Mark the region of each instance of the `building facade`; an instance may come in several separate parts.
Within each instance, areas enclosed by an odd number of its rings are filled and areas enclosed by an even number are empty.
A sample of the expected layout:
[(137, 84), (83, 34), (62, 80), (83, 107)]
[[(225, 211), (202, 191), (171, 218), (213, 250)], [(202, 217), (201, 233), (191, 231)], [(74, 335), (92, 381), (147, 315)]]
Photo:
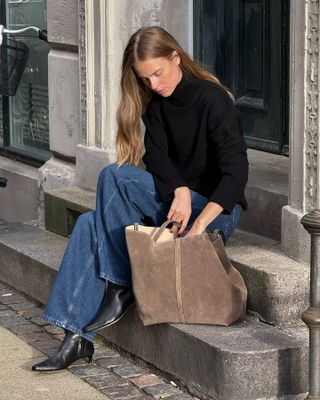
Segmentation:
[[(285, 203), (279, 203), (276, 216), (268, 213), (262, 200), (249, 204), (256, 221), (263, 226), (272, 225), (278, 218), (279, 230), (274, 239), (281, 240), (283, 252), (296, 260), (307, 261), (309, 252), (309, 237), (300, 224), (300, 219), (306, 212), (319, 207), (319, 77), (319, 17), (320, 5), (318, 0), (223, 1), (189, 0), (125, 0), (99, 1), (87, 0), (7, 1), (1, 0), (1, 22), (11, 28), (29, 24), (47, 26), (49, 47), (27, 39), (31, 56), (17, 95), (12, 98), (2, 98), (0, 175), (9, 177), (8, 187), (0, 193), (1, 202), (0, 217), (11, 220), (43, 220), (43, 191), (66, 186), (76, 186), (95, 191), (98, 174), (103, 167), (115, 160), (116, 113), (119, 96), (120, 69), (123, 50), (130, 35), (141, 26), (161, 25), (174, 35), (188, 52), (217, 74), (220, 79), (235, 93), (237, 107), (242, 111), (247, 142), (251, 150), (251, 172), (260, 171), (262, 181), (266, 175), (270, 194), (279, 183), (272, 171), (278, 170), (288, 191)], [(259, 191), (259, 174), (254, 189)], [(261, 158), (272, 161), (258, 164)], [(17, 196), (22, 187), (24, 195)]]

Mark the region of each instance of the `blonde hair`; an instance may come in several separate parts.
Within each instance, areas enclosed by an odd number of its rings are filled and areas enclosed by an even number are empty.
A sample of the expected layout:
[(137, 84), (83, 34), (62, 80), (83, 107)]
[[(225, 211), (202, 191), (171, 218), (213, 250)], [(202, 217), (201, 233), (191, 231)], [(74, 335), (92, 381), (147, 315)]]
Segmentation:
[[(133, 66), (136, 61), (143, 61), (149, 59), (163, 57), (170, 59), (174, 50), (180, 55), (180, 69), (187, 75), (214, 82), (216, 85), (223, 86), (217, 77), (203, 68), (196, 62), (192, 60), (179, 44), (167, 31), (160, 27), (155, 26), (138, 29), (130, 38), (123, 54), (121, 83), (122, 97), (118, 108), (117, 115), (118, 129), (116, 142), (118, 158), (117, 161), (120, 164), (127, 164), (136, 166), (140, 164), (143, 150), (143, 142), (141, 132), (140, 119), (148, 104), (152, 96), (152, 92), (135, 73)], [(228, 92), (231, 97), (233, 96)]]

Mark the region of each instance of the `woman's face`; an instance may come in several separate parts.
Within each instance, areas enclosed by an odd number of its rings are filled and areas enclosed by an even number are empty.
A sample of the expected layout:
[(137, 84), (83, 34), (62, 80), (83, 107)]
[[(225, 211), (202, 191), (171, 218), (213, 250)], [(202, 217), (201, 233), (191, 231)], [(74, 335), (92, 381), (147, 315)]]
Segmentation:
[(149, 59), (142, 61), (136, 61), (133, 67), (137, 75), (144, 83), (148, 87), (153, 91), (162, 96), (167, 97), (171, 95), (182, 77), (182, 72), (180, 68), (180, 55), (174, 50), (170, 59), (163, 57)]

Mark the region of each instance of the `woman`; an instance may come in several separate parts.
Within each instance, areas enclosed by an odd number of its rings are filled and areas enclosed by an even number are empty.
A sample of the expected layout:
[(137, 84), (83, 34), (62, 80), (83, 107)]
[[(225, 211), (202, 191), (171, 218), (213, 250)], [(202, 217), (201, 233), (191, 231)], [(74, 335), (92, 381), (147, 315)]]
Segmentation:
[[(160, 27), (151, 27), (138, 30), (130, 39), (124, 52), (121, 79), (122, 96), (118, 111), (118, 133), (117, 137), (118, 163), (106, 167), (101, 173), (98, 180), (96, 210), (80, 216), (71, 237), (46, 309), (44, 319), (65, 328), (66, 335), (60, 348), (54, 356), (32, 367), (35, 371), (48, 371), (66, 368), (79, 358), (92, 358), (94, 350), (92, 341), (97, 330), (117, 322), (134, 301), (131, 285), (130, 265), (124, 235), (125, 226), (138, 222), (160, 225), (167, 219), (181, 223), (178, 234), (183, 234), (188, 226), (187, 236), (201, 234), (207, 227), (222, 230), (225, 240), (231, 235), (239, 220), (241, 208), (247, 209), (244, 190), (247, 181), (248, 167), (246, 148), (240, 125), (240, 114), (234, 106), (232, 96), (223, 88), (218, 79), (194, 63), (172, 36)], [(140, 130), (141, 116), (146, 128), (144, 142), (146, 151), (143, 156), (143, 142)], [(142, 159), (146, 166), (146, 170), (137, 167)]]

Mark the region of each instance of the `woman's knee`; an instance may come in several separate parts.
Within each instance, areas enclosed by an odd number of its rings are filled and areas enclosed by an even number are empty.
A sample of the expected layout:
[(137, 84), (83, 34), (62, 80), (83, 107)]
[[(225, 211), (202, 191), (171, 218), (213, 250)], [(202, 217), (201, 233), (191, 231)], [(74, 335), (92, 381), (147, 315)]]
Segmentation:
[(103, 181), (109, 177), (115, 175), (117, 170), (119, 166), (120, 165), (116, 163), (112, 163), (103, 168), (99, 175), (99, 180), (103, 180)]
[(88, 211), (90, 212), (86, 212), (80, 215), (77, 219), (76, 225), (79, 227), (81, 226), (82, 228), (85, 226), (93, 226), (94, 224), (94, 211)]

